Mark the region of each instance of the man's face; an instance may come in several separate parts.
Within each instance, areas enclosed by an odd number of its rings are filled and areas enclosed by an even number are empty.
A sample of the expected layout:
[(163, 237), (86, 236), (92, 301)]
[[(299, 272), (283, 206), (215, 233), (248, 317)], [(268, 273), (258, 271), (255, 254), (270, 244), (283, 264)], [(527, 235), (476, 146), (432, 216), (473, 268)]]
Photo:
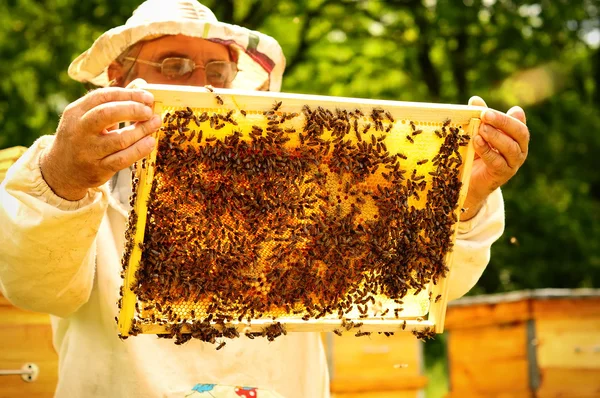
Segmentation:
[(192, 72), (184, 76), (171, 78), (164, 76), (159, 67), (137, 62), (133, 65), (129, 62), (125, 62), (123, 66), (114, 62), (109, 69), (110, 79), (120, 77), (119, 81), (123, 87), (136, 78), (141, 78), (149, 83), (187, 85), (194, 86), (203, 86), (209, 84), (206, 78), (206, 73), (203, 66), (212, 61), (231, 61), (228, 48), (224, 45), (212, 42), (207, 40), (180, 35), (162, 37), (141, 43), (141, 50), (134, 51), (130, 56), (134, 57), (139, 60), (161, 63), (165, 58), (174, 57), (187, 58), (194, 61), (198, 67)]

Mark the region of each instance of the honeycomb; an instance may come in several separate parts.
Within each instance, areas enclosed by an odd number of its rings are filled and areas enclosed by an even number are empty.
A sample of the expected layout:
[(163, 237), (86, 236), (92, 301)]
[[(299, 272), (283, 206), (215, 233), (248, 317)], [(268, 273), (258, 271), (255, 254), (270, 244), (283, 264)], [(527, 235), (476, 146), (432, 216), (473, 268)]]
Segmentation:
[[(130, 216), (123, 274), (135, 263), (135, 273), (129, 288), (135, 296), (135, 312), (129, 335), (144, 332), (146, 325), (163, 325), (162, 337), (176, 337), (179, 344), (194, 336), (215, 343), (217, 337), (239, 337), (238, 330), (225, 325), (266, 321), (269, 326), (257, 334), (246, 330), (247, 337), (264, 336), (271, 339), (285, 333), (285, 322), (299, 321), (316, 323), (333, 320), (344, 325), (372, 320), (420, 319), (440, 297), (432, 297), (433, 286), (447, 275), (447, 254), (452, 250), (463, 167), (470, 138), (465, 131), (466, 125), (456, 125), (441, 113), (436, 122), (394, 117), (395, 110), (376, 106), (342, 106), (331, 109), (312, 104), (286, 106), (285, 100), (275, 101), (264, 109), (243, 109), (226, 106), (216, 93), (213, 107), (161, 107), (163, 121), (154, 158), (143, 160), (134, 177), (134, 188), (139, 191), (140, 175), (152, 169), (153, 175), (147, 199), (139, 261), (132, 257), (139, 225), (135, 210)], [(142, 198), (132, 197), (132, 205)]]

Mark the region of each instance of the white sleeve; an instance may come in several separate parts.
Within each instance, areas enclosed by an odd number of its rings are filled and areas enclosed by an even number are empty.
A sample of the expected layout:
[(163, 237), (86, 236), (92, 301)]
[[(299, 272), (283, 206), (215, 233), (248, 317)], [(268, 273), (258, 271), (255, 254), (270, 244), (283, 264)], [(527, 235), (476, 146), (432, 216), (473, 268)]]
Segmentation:
[(65, 200), (54, 194), (41, 175), (39, 160), (42, 153), (51, 144), (54, 137), (47, 136), (38, 139), (9, 170), (0, 188), (0, 267), (0, 292), (15, 305), (29, 310), (48, 313), (64, 317), (75, 311), (89, 299), (95, 272), (95, 239), (108, 203), (108, 194), (106, 186), (96, 189), (90, 189), (83, 199), (73, 202)]
[(458, 231), (452, 263), (450, 268), (448, 296), (449, 300), (457, 299), (467, 293), (478, 281), (490, 260), (491, 246), (504, 232), (505, 220), (503, 197), (501, 191), (497, 188), (487, 199), (485, 204), (475, 217), (467, 221), (458, 223)]

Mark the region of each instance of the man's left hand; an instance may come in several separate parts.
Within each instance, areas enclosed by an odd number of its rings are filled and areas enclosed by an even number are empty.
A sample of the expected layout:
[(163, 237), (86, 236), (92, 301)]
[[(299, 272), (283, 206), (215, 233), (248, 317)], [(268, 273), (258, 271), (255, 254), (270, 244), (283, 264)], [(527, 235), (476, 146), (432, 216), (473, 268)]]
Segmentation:
[[(526, 117), (522, 108), (515, 106), (505, 113), (490, 109), (486, 109), (481, 116), (481, 123), (478, 133), (473, 138), (474, 142), (475, 156), (467, 197), (463, 206), (466, 210), (461, 216), (461, 221), (465, 221), (475, 216), (491, 193), (515, 175), (527, 157), (530, 134), (526, 124)], [(482, 106), (487, 106), (483, 99), (479, 97), (472, 97), (469, 101), (469, 105)]]

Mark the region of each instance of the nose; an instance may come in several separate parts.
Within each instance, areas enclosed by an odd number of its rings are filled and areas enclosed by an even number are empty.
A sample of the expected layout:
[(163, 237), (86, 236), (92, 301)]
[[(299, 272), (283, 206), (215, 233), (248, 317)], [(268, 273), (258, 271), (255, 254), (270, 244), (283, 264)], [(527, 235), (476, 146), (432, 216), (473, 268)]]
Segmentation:
[(188, 79), (185, 79), (185, 82), (179, 83), (175, 83), (177, 84), (181, 84), (193, 86), (198, 86), (202, 87), (208, 84), (206, 78), (206, 74), (204, 70), (200, 68), (197, 68)]

